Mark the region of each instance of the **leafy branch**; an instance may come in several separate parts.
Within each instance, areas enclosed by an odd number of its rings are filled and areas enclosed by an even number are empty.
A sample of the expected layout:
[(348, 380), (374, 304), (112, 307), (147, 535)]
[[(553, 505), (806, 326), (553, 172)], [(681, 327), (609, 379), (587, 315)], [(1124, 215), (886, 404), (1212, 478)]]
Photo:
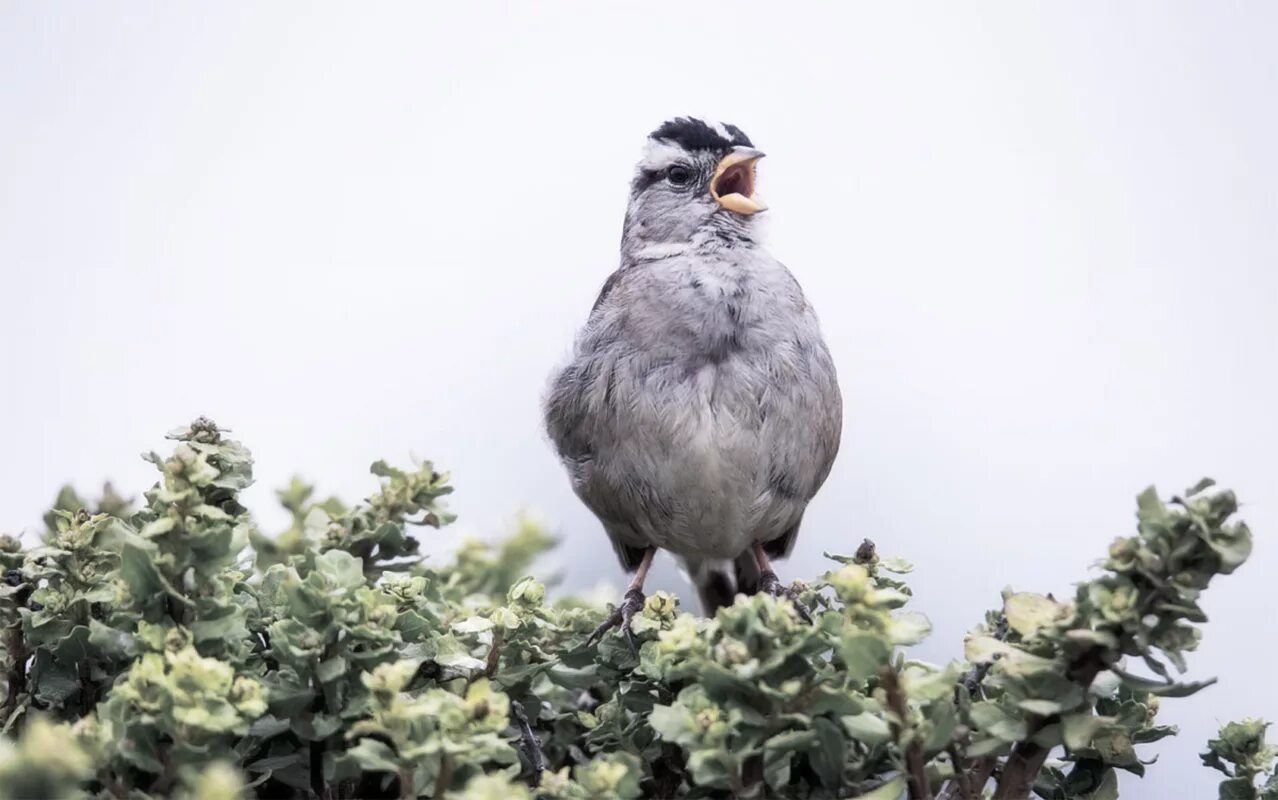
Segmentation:
[[(1067, 599), (1012, 591), (965, 640), (965, 662), (939, 666), (913, 659), (908, 649), (930, 635), (928, 619), (910, 608), (909, 563), (880, 556), (869, 541), (813, 581), (793, 585), (815, 618), (805, 624), (788, 600), (749, 596), (707, 620), (681, 612), (676, 597), (656, 592), (633, 621), (638, 651), (613, 638), (585, 643), (608, 609), (571, 595), (553, 599), (529, 571), (554, 538), (526, 521), (504, 542), (462, 542), (451, 559), (422, 558), (422, 537), (448, 525), (449, 477), (425, 462), (407, 470), (374, 463), (375, 490), (361, 504), (320, 497), (300, 479), (277, 493), (290, 525), (273, 536), (261, 531), (240, 496), (252, 480), (252, 454), (211, 421), (202, 419), (171, 433), (172, 452), (145, 456), (159, 475), (138, 506), (109, 490), (94, 503), (65, 488), (48, 514), (45, 541), (27, 549), (14, 537), (0, 537), (4, 737), (0, 737), (0, 797), (92, 795), (115, 797), (458, 798), (837, 797), (973, 800), (991, 789), (997, 799), (1116, 797), (1116, 771), (1145, 772), (1137, 750), (1176, 731), (1157, 722), (1160, 699), (1184, 696), (1211, 684), (1180, 680), (1205, 618), (1197, 601), (1214, 576), (1229, 574), (1248, 558), (1252, 541), (1232, 494), (1204, 482), (1165, 504), (1151, 488), (1139, 497), (1135, 535), (1115, 541), (1097, 574)], [(1230, 723), (1210, 745), (1203, 761), (1224, 773), (1221, 797), (1278, 799), (1273, 749), (1264, 743), (1264, 722)]]

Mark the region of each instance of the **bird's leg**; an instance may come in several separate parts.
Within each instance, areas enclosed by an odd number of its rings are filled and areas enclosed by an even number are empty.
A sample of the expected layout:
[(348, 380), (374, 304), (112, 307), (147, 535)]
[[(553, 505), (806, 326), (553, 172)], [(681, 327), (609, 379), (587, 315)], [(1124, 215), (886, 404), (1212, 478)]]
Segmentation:
[(637, 656), (638, 648), (631, 626), (633, 616), (643, 609), (646, 598), (642, 588), (656, 552), (656, 548), (648, 548), (643, 555), (641, 562), (624, 595), (622, 603), (591, 634), (587, 641), (587, 646), (594, 646), (608, 630), (619, 626), (632, 652)]
[(782, 584), (773, 570), (770, 560), (766, 554), (762, 543), (754, 543), (754, 554), (760, 570), (759, 591), (775, 597), (784, 597), (790, 600), (801, 619), (809, 624), (813, 622), (810, 611), (805, 604), (801, 602), (796, 592), (787, 586)]

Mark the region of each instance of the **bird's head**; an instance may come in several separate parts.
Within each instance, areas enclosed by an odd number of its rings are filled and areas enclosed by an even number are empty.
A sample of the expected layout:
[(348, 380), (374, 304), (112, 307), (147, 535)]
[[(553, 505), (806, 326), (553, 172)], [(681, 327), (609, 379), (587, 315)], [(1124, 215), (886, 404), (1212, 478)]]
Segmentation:
[(623, 250), (632, 255), (651, 253), (673, 253), (696, 244), (699, 239), (723, 238), (750, 241), (749, 232), (756, 214), (767, 208), (756, 193), (756, 163), (764, 154), (754, 148), (748, 136), (737, 126), (691, 118), (677, 118), (663, 124), (650, 135), (632, 182), (623, 238)]

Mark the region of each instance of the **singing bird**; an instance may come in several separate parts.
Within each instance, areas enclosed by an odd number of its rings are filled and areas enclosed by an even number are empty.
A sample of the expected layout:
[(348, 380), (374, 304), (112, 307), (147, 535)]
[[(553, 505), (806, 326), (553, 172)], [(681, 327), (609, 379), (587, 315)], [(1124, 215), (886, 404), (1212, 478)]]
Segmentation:
[(790, 554), (806, 507), (826, 479), (840, 446), (842, 407), (836, 372), (813, 310), (791, 272), (761, 246), (758, 215), (767, 208), (756, 192), (756, 165), (764, 155), (735, 125), (684, 117), (665, 122), (650, 135), (631, 183), (617, 270), (605, 281), (567, 364), (552, 377), (545, 405), (545, 425), (577, 494), (601, 522), (625, 570), (635, 573), (620, 605), (591, 637), (592, 643), (618, 624), (633, 646), (630, 621), (644, 604), (643, 584), (658, 548), (678, 556), (696, 585), (707, 616), (732, 602), (738, 593), (764, 592), (789, 598), (804, 619), (810, 616), (793, 591), (778, 580), (770, 560)]

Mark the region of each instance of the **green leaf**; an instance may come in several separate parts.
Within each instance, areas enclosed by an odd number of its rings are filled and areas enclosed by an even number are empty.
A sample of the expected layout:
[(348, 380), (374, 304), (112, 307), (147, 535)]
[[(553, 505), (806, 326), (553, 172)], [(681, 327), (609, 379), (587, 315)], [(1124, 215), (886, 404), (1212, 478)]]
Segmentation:
[(190, 627), (195, 641), (200, 643), (212, 640), (231, 641), (240, 641), (247, 637), (248, 633), (246, 627), (243, 609), (236, 606), (229, 606), (216, 618), (202, 618), (192, 623)]
[(974, 758), (979, 758), (995, 754), (1001, 752), (1006, 753), (1010, 748), (1009, 743), (1002, 739), (994, 737), (987, 737), (977, 739), (966, 748), (967, 756)]
[(353, 589), (364, 585), (366, 581), (363, 569), (363, 561), (342, 550), (328, 550), (315, 558), (315, 568), (318, 573), (326, 578), (331, 585), (340, 589)]
[(90, 630), (87, 626), (77, 625), (70, 630), (57, 644), (52, 651), (56, 659), (63, 664), (77, 664), (90, 658), (91, 654)]
[(1089, 713), (1068, 714), (1062, 717), (1063, 736), (1066, 747), (1072, 750), (1079, 750), (1089, 746), (1094, 735), (1108, 724), (1112, 724), (1112, 718), (1099, 717)]
[(908, 611), (899, 613), (893, 616), (889, 629), (889, 638), (893, 645), (905, 646), (917, 644), (925, 640), (932, 630), (932, 624), (926, 616), (918, 612)]
[(302, 755), (299, 751), (286, 754), (263, 758), (248, 764), (248, 769), (255, 772), (280, 771), (294, 765), (300, 764), (302, 760)]
[(673, 743), (679, 743), (687, 738), (693, 728), (692, 715), (687, 709), (678, 705), (674, 706), (654, 705), (649, 715), (648, 724), (664, 739)]
[(146, 598), (165, 591), (165, 582), (154, 566), (154, 550), (146, 550), (132, 544), (126, 544), (121, 554), (121, 575), (133, 596), (141, 598)]
[(108, 626), (95, 619), (91, 619), (89, 623), (89, 641), (91, 646), (106, 657), (123, 660), (135, 657), (138, 651), (136, 639), (131, 633)]
[(56, 662), (46, 661), (42, 666), (39, 660), (32, 670), (31, 676), (35, 686), (34, 697), (44, 705), (59, 708), (73, 695), (79, 690), (79, 678), (74, 667)]
[(889, 558), (881, 559), (877, 564), (878, 568), (897, 574), (908, 574), (914, 570), (914, 565), (905, 559), (894, 557)]
[(948, 746), (952, 739), (958, 724), (958, 718), (955, 706), (950, 702), (935, 702), (926, 708), (925, 713), (927, 719), (931, 726), (931, 730), (924, 742), (924, 749), (927, 754), (934, 754)]
[(892, 739), (890, 727), (886, 721), (875, 715), (867, 712), (855, 715), (842, 717), (840, 721), (852, 740), (870, 746), (874, 746), (886, 743)]
[(970, 635), (965, 641), (965, 658), (971, 663), (988, 663), (1015, 650), (1010, 644), (988, 635)]
[(1208, 544), (1221, 560), (1221, 572), (1228, 575), (1250, 557), (1253, 546), (1250, 531), (1244, 526), (1238, 526), (1237, 530), (1229, 532), (1220, 532), (1207, 538)]
[(1257, 790), (1250, 778), (1240, 778), (1226, 779), (1219, 784), (1219, 800), (1257, 800)]
[(823, 685), (816, 688), (813, 693), (811, 703), (807, 710), (813, 715), (828, 714), (837, 717), (861, 714), (865, 710), (864, 698), (852, 692), (838, 689), (830, 686)]
[(1028, 724), (1024, 716), (1009, 710), (994, 701), (981, 701), (973, 704), (970, 710), (972, 721), (982, 733), (995, 737), (1005, 742), (1015, 742), (1025, 738), (1028, 734)]
[(1151, 485), (1141, 492), (1137, 499), (1138, 513), (1142, 520), (1147, 518), (1158, 519), (1166, 515), (1166, 507), (1158, 496), (1156, 488)]
[(484, 661), (471, 655), (465, 646), (450, 634), (438, 637), (435, 641), (437, 648), (437, 652), (433, 660), (441, 666), (460, 670), (473, 672), (485, 669), (487, 665)]
[(890, 646), (883, 638), (867, 632), (853, 631), (842, 638), (839, 644), (838, 653), (847, 666), (847, 671), (852, 679), (863, 683), (878, 675), (881, 668), (886, 665), (891, 654)]
[(1062, 710), (1062, 704), (1056, 701), (1040, 699), (1026, 699), (1018, 702), (1017, 706), (1022, 709), (1039, 716), (1047, 716), (1058, 713)]
[(393, 751), (383, 742), (369, 738), (362, 738), (355, 746), (348, 749), (347, 753), (355, 759), (364, 770), (376, 772), (380, 771), (394, 773), (398, 771), (399, 764)]
[(348, 669), (347, 659), (337, 656), (320, 663), (316, 669), (316, 677), (323, 683), (327, 684), (344, 677)]
[(472, 616), (457, 622), (451, 624), (451, 630), (457, 633), (470, 634), (487, 631), (493, 629), (493, 623), (489, 620), (485, 618), (477, 616)]
[(1040, 629), (1053, 623), (1063, 615), (1065, 606), (1043, 595), (1029, 592), (1023, 592), (1007, 596), (1004, 606), (1004, 612), (1009, 626), (1024, 638), (1030, 638), (1036, 635)]
[(148, 539), (152, 539), (167, 533), (173, 530), (177, 523), (177, 518), (170, 516), (164, 516), (150, 522), (145, 525), (139, 532), (139, 536)]
[(847, 751), (847, 745), (842, 733), (834, 723), (825, 717), (817, 717), (812, 722), (812, 731), (816, 735), (809, 754), (810, 763), (820, 779), (822, 784), (833, 793), (838, 793), (841, 786)]
[(1204, 477), (1184, 492), (1187, 497), (1192, 497), (1216, 485), (1216, 481), (1208, 477)]
[(897, 777), (870, 791), (870, 792), (851, 798), (851, 800), (900, 800), (905, 791), (905, 782), (903, 778)]
[(249, 735), (263, 739), (268, 739), (278, 735), (288, 730), (290, 726), (289, 720), (281, 719), (269, 714), (254, 721), (249, 730)]
[(764, 778), (767, 785), (775, 790), (786, 786), (790, 780), (791, 761), (794, 754), (805, 749), (817, 739), (812, 731), (789, 731), (772, 737), (764, 744), (763, 763)]
[(1214, 678), (1198, 682), (1166, 682), (1153, 680), (1128, 673), (1116, 667), (1111, 666), (1110, 670), (1118, 675), (1124, 685), (1131, 689), (1163, 697), (1178, 698), (1188, 697), (1216, 683), (1218, 679)]
[(1079, 800), (1118, 800), (1119, 796), (1117, 775), (1113, 769), (1109, 768), (1105, 770), (1096, 789), (1088, 793), (1077, 796)]

